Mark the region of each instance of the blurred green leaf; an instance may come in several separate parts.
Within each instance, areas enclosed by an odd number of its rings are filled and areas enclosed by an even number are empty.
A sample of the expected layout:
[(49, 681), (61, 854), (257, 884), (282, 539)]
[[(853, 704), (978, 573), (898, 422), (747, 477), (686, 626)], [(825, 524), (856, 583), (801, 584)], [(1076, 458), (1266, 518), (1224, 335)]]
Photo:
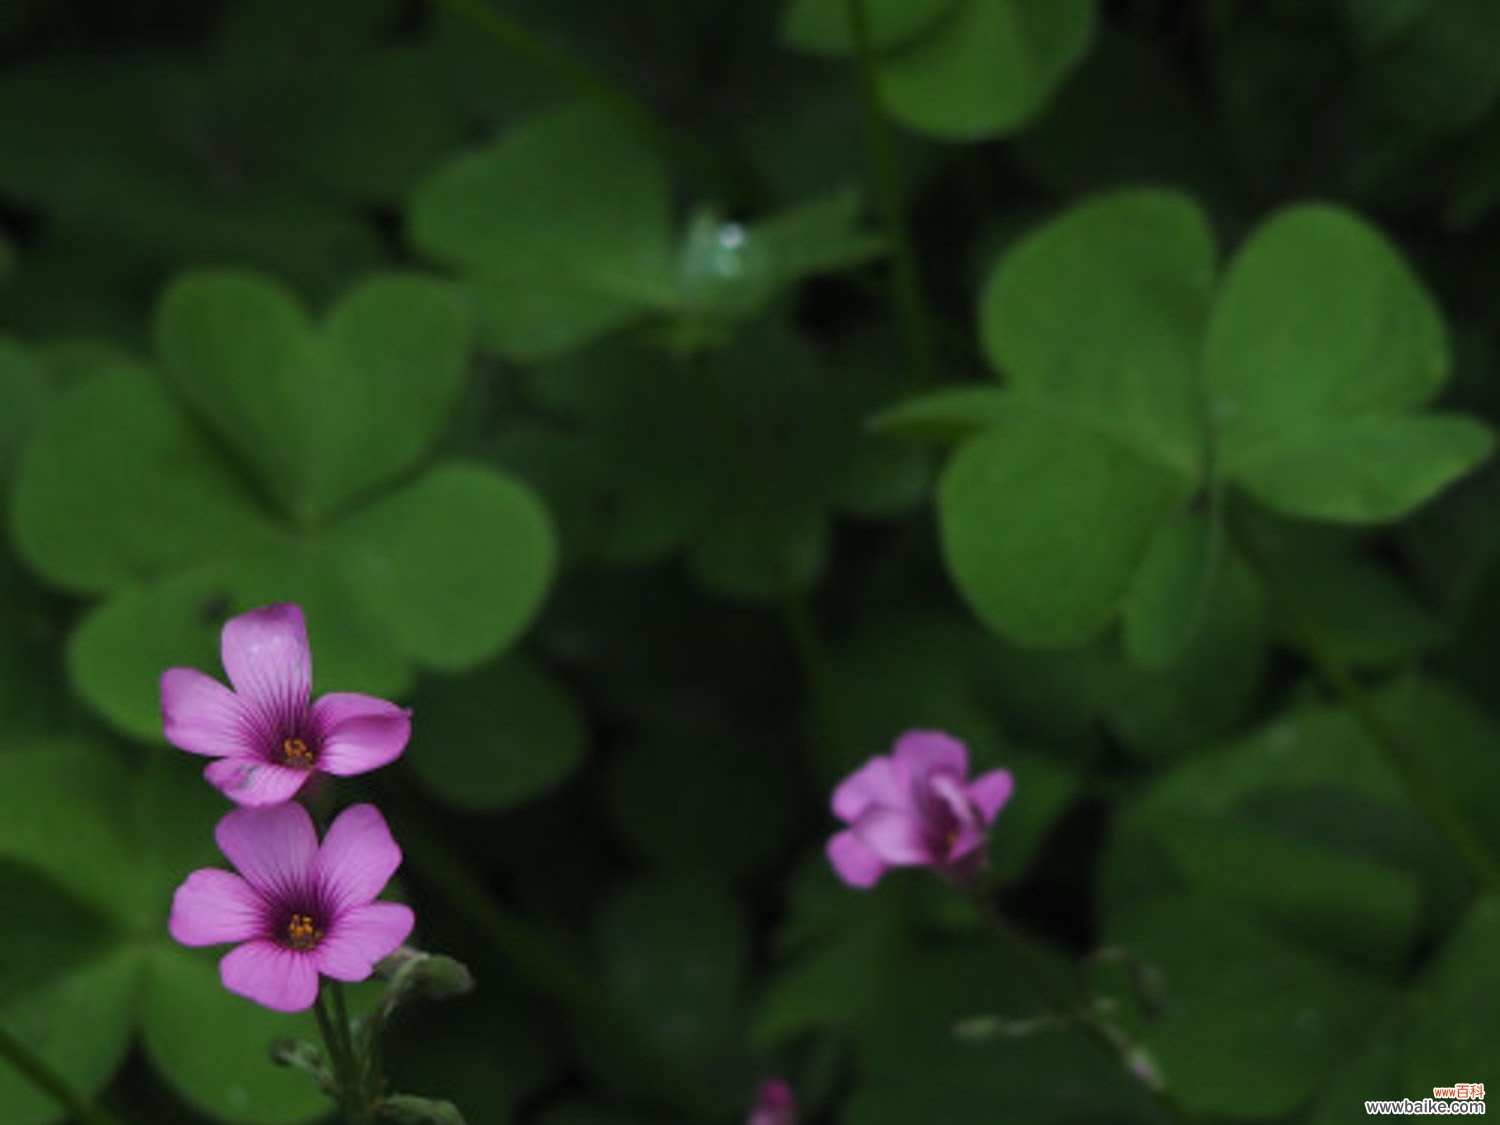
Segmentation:
[(661, 864), (681, 863), (685, 858), (710, 870), (736, 874), (751, 872), (776, 855), (787, 843), (789, 820), (769, 810), (785, 810), (796, 799), (788, 778), (796, 763), (771, 749), (731, 741), (708, 747), (694, 740), (656, 736), (633, 745), (613, 763), (608, 778), (609, 807), (619, 832), (647, 858)]
[(1012, 397), (1009, 393), (989, 386), (966, 386), (937, 391), (912, 400), (902, 402), (879, 413), (870, 420), (870, 426), (877, 432), (905, 438), (945, 442), (959, 442), (1006, 418)]
[(1120, 1014), (1126, 1031), (1150, 1049), (1168, 1087), (1190, 1113), (1265, 1117), (1287, 1113), (1306, 1100), (1349, 1051), (1351, 1041), (1383, 1007), (1389, 994), (1382, 986), (1293, 946), (1228, 908), (1199, 900), (1178, 897), (1126, 909), (1108, 928), (1109, 941), (1144, 959), (1162, 972), (1168, 1008), (1165, 1018), (1153, 1022), (1128, 1002)]
[(938, 497), (945, 560), (968, 604), (990, 627), (1023, 643), (1043, 647), (1075, 646), (1097, 633), (1114, 615), (1127, 592), (1155, 527), (1186, 499), (1190, 483), (1177, 472), (1102, 433), (1014, 399), (1003, 419), (958, 450), (943, 476)]
[(0, 484), (8, 484), (11, 471), (18, 457), (21, 444), (36, 423), (54, 391), (45, 371), (20, 344), (0, 336)]
[(970, 141), (1013, 133), (1036, 116), (1083, 55), (1092, 34), (1094, 10), (1091, 0), (957, 0), (952, 9), (928, 34), (882, 60), (877, 72), (882, 100), (893, 116), (913, 129), (949, 140)]
[(1414, 996), (1406, 1039), (1404, 1081), (1412, 1091), (1424, 1091), (1427, 1087), (1483, 1080), (1459, 1076), (1478, 1075), (1493, 1063), (1492, 1047), (1500, 1030), (1500, 1011), (1495, 984), (1500, 973), (1494, 954), (1500, 935), (1500, 904), (1492, 897), (1478, 899), (1432, 962)]
[(467, 330), (463, 308), (447, 288), (423, 277), (391, 275), (370, 278), (344, 296), (315, 332), (293, 297), (272, 281), (244, 274), (217, 272), (192, 275), (178, 281), (162, 300), (156, 328), (169, 376), (191, 402), (255, 469), (286, 510), (306, 524), (413, 465), (425, 451), (454, 402), (465, 369)]
[(192, 427), (148, 371), (126, 364), (100, 368), (58, 400), (37, 429), (18, 468), (14, 497), (15, 538), (22, 554), (48, 581), (77, 590), (99, 593), (205, 560), (226, 556), (264, 539), (270, 527), (210, 444)]
[[(145, 975), (142, 955), (134, 948), (119, 949), (72, 972), (0, 1010), (0, 1025), (35, 1054), (76, 1091), (90, 1097), (102, 1090), (126, 1058), (137, 1006)], [(61, 1120), (56, 1102), (24, 1079), (9, 1065), (0, 1068), (0, 1116), (10, 1125), (47, 1125)]]
[(660, 1048), (697, 1067), (713, 1067), (734, 1045), (741, 1014), (747, 953), (744, 915), (738, 902), (722, 884), (701, 876), (664, 874), (647, 877), (621, 887), (603, 907), (596, 920), (595, 932), (608, 992), (627, 1009)]
[(1206, 374), (1226, 472), (1259, 499), (1293, 515), (1366, 523), (1399, 517), (1474, 466), (1490, 450), (1490, 437), (1476, 421), (1428, 419), (1422, 426), (1399, 415), (1430, 400), (1446, 376), (1448, 357), (1443, 321), (1420, 282), (1380, 234), (1352, 214), (1329, 207), (1308, 205), (1283, 210), (1258, 229), (1231, 264), (1212, 318), (1205, 352)]
[(1198, 629), (1221, 563), (1222, 541), (1216, 545), (1212, 518), (1185, 512), (1175, 520), (1163, 526), (1152, 539), (1136, 575), (1124, 608), (1124, 643), (1127, 654), (1140, 666), (1160, 668), (1173, 663)]
[(582, 763), (588, 738), (582, 708), (562, 684), (524, 657), (512, 656), (465, 675), (424, 680), (416, 695), (413, 706), (418, 718), (417, 742), (406, 760), (429, 790), (449, 803), (464, 809), (495, 810), (532, 798), (560, 784)]
[(528, 119), (485, 149), (455, 158), (422, 183), (410, 201), (409, 230), (413, 244), (423, 253), (459, 271), (472, 291), (484, 345), (503, 354), (528, 361), (555, 356), (628, 323), (669, 284), (670, 207), (667, 182), (654, 154), (626, 130), (586, 109), (571, 108)]
[(119, 941), (114, 923), (93, 904), (84, 902), (31, 867), (0, 858), (0, 897), (17, 921), (0, 930), (0, 1010), (51, 984), (54, 980), (98, 958)]
[(150, 965), (151, 985), (141, 1011), (142, 1042), (153, 1065), (170, 1086), (200, 1112), (215, 1119), (276, 1125), (316, 1120), (327, 1113), (327, 1098), (305, 1074), (271, 1065), (268, 1051), (271, 1041), (281, 1037), (316, 1040), (317, 1029), (310, 1012), (287, 1016), (264, 1008), (223, 988), (211, 952), (164, 946), (153, 954)]
[[(811, 54), (837, 56), (854, 54), (856, 47), (850, 16), (850, 0), (789, 0), (784, 10), (779, 35), (787, 45)], [(957, 6), (958, 0), (857, 0), (865, 6), (872, 45), (879, 51), (899, 46), (933, 27)]]
[(333, 530), (338, 565), (370, 620), (385, 628), (398, 649), (424, 665), (450, 670), (465, 669), (497, 654), (513, 642), (537, 614), (552, 579), (555, 565), (554, 537), (548, 515), (528, 489), (509, 478), (475, 466), (451, 463), (436, 467), (408, 487), (354, 514)]

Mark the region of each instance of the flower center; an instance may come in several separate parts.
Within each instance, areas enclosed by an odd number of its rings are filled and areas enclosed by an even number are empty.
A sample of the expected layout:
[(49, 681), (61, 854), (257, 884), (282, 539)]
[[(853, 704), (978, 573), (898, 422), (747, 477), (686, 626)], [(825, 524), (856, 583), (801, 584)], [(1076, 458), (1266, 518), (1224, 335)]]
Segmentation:
[(292, 950), (307, 951), (316, 947), (324, 937), (324, 931), (316, 926), (311, 916), (306, 914), (295, 913), (290, 916), (286, 926), (286, 943)]
[(304, 739), (297, 737), (288, 737), (283, 740), (281, 746), (282, 764), (293, 767), (310, 769), (315, 765), (316, 755)]

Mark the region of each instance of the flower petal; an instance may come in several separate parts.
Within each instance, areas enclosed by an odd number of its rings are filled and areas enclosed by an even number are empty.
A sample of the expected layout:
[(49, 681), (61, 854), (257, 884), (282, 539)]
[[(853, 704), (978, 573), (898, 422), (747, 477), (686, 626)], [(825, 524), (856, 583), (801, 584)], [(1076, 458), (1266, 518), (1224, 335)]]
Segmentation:
[(410, 711), (384, 700), (356, 693), (330, 693), (319, 698), (313, 705), (313, 722), (322, 735), (318, 753), (318, 768), (330, 774), (346, 776), (362, 773), (384, 766), (399, 756), (409, 741), (411, 729)]
[(324, 939), (313, 952), (318, 972), (342, 981), (360, 981), (370, 977), (375, 963), (392, 953), (410, 934), (414, 925), (414, 913), (404, 904), (377, 902), (353, 908), (337, 916)]
[(968, 753), (964, 744), (946, 733), (934, 731), (916, 730), (904, 734), (896, 741), (893, 756), (897, 764), (905, 768), (914, 779), (936, 770), (950, 773), (960, 778), (966, 777), (968, 772)]
[(285, 803), (263, 808), (239, 808), (225, 815), (216, 826), (215, 836), (221, 850), (255, 890), (268, 897), (282, 899), (306, 892), (318, 852), (317, 835), (308, 812), (298, 803)]
[(335, 912), (368, 903), (379, 894), (401, 863), (402, 854), (380, 812), (370, 803), (352, 806), (339, 815), (328, 829), (316, 859), (317, 879)]
[(774, 1078), (763, 1081), (755, 1106), (745, 1125), (795, 1125), (797, 1105), (793, 1091), (784, 1081)]
[(166, 671), (159, 681), (164, 734), (169, 743), (188, 752), (218, 757), (250, 751), (245, 732), (243, 704), (225, 685), (194, 669), (174, 668)]
[(319, 977), (310, 953), (289, 950), (271, 941), (262, 939), (248, 942), (229, 952), (220, 962), (220, 976), (225, 988), (274, 1010), (285, 1012), (304, 1011), (312, 1006), (318, 994)]
[(191, 873), (175, 892), (169, 922), (169, 931), (174, 939), (183, 945), (198, 946), (245, 941), (264, 933), (265, 925), (264, 901), (240, 875), (217, 869), (200, 869)]
[(852, 831), (880, 860), (889, 865), (918, 865), (932, 863), (934, 859), (924, 839), (920, 823), (912, 815), (877, 806), (872, 806), (861, 813), (852, 826)]
[(291, 768), (268, 762), (261, 758), (249, 756), (237, 756), (217, 760), (207, 765), (203, 774), (210, 783), (239, 805), (249, 807), (262, 807), (280, 804), (290, 800), (305, 784), (311, 774), (307, 770)]
[(1011, 797), (1014, 787), (1013, 777), (1008, 770), (999, 769), (987, 773), (974, 780), (967, 788), (968, 797), (980, 811), (984, 823), (988, 825), (994, 821), (999, 812)]
[(228, 676), (237, 693), (258, 709), (280, 715), (306, 707), (311, 693), (312, 669), (303, 610), (294, 604), (275, 604), (230, 619), (224, 626), (221, 638), (221, 657)]
[(911, 803), (907, 780), (890, 757), (877, 756), (871, 759), (837, 786), (832, 796), (832, 807), (835, 815), (846, 821), (852, 821), (870, 805), (876, 804), (898, 809), (909, 808)]
[(841, 879), (849, 885), (859, 888), (871, 888), (881, 877), (888, 867), (859, 838), (851, 829), (835, 834), (829, 841), (826, 850), (830, 862)]

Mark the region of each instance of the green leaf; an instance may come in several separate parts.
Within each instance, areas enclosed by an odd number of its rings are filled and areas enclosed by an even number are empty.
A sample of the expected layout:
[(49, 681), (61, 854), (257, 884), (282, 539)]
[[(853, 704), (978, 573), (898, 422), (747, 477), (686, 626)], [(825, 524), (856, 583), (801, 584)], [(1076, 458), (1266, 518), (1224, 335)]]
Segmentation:
[(988, 386), (952, 388), (934, 392), (898, 404), (880, 412), (870, 419), (869, 427), (876, 432), (904, 438), (950, 443), (967, 439), (1007, 416), (1012, 396), (1007, 392)]
[(1211, 518), (1194, 513), (1184, 513), (1160, 529), (1153, 538), (1133, 582), (1124, 611), (1124, 646), (1131, 659), (1145, 668), (1162, 668), (1174, 662), (1199, 628), (1215, 582), (1224, 544), (1215, 542), (1216, 533)]
[(0, 929), (0, 1010), (51, 984), (54, 980), (98, 958), (115, 945), (118, 938), (116, 923), (93, 904), (83, 901), (31, 867), (6, 859), (0, 859), (0, 898), (17, 921)]
[(1161, 900), (1129, 910), (1108, 927), (1110, 941), (1155, 966), (1162, 973), (1168, 1008), (1165, 1017), (1153, 1021), (1128, 1000), (1119, 1011), (1126, 1032), (1150, 1049), (1170, 1090), (1190, 1113), (1266, 1117), (1288, 1113), (1309, 1097), (1349, 1050), (1350, 1041), (1382, 1010), (1389, 997), (1382, 987), (1285, 942), (1244, 917), (1211, 902), (1184, 898)]
[(957, 0), (953, 10), (932, 32), (883, 60), (878, 70), (880, 93), (890, 114), (915, 130), (950, 140), (974, 140), (1013, 133), (1037, 115), (1082, 56), (1091, 37), (1095, 10), (1091, 0)]
[(12, 468), (18, 456), (21, 444), (39, 418), (53, 390), (42, 367), (21, 346), (0, 335), (0, 484), (8, 483)]
[[(789, 46), (813, 55), (841, 56), (854, 54), (856, 47), (850, 16), (850, 0), (789, 0), (783, 13), (779, 37)], [(929, 30), (956, 7), (958, 0), (857, 0), (864, 5), (872, 44), (879, 51), (900, 45)]]
[(110, 590), (205, 560), (229, 555), (264, 538), (270, 527), (217, 455), (146, 370), (124, 365), (103, 367), (57, 401), (35, 433), (18, 468), (13, 513), (17, 543), (24, 558), (52, 583), (89, 593)]
[(1209, 328), (1205, 354), (1206, 376), (1226, 469), (1232, 476), (1268, 446), (1314, 434), (1328, 424), (1363, 415), (1391, 414), (1425, 404), (1445, 379), (1449, 361), (1443, 321), (1424, 287), (1382, 235), (1351, 213), (1329, 206), (1304, 205), (1285, 209), (1260, 226), (1234, 258), (1222, 285)]
[(369, 618), (386, 629), (400, 650), (424, 665), (458, 671), (494, 656), (513, 643), (539, 610), (555, 570), (555, 538), (546, 512), (526, 487), (493, 471), (460, 463), (439, 466), (406, 488), (353, 515), (330, 534), (342, 571)]
[(283, 1037), (316, 1040), (318, 1032), (310, 1012), (293, 1016), (271, 1011), (226, 990), (218, 977), (215, 952), (164, 946), (152, 954), (150, 969), (151, 986), (141, 1012), (141, 1035), (146, 1052), (161, 1077), (197, 1111), (216, 1119), (280, 1125), (314, 1120), (327, 1113), (327, 1099), (303, 1073), (273, 1066), (268, 1055), (271, 1041)]
[(293, 296), (269, 280), (243, 273), (205, 271), (177, 281), (163, 298), (157, 321), (158, 342), (170, 376), (185, 395), (255, 469), (286, 510), (308, 523), (415, 464), (430, 444), (456, 398), (465, 369), (468, 333), (463, 307), (446, 286), (414, 275), (375, 276), (346, 294), (315, 331)]
[(670, 289), (670, 202), (666, 177), (655, 156), (632, 132), (584, 108), (570, 108), (527, 119), (486, 149), (457, 157), (424, 181), (410, 201), (410, 239), (420, 252), (457, 270), (471, 288), (484, 345), (505, 355), (530, 360), (559, 355), (626, 324)]
[(1338, 420), (1241, 456), (1234, 471), (1238, 483), (1256, 499), (1287, 515), (1350, 523), (1379, 523), (1399, 519), (1478, 466), (1493, 453), (1495, 438), (1490, 427), (1471, 417), (1429, 415), (1410, 418), (1377, 415)]
[(1414, 996), (1406, 1039), (1405, 1082), (1411, 1090), (1421, 1091), (1430, 1086), (1479, 1081), (1494, 1061), (1493, 1048), (1500, 1030), (1500, 976), (1495, 955), (1500, 936), (1500, 905), (1493, 896), (1479, 899), (1434, 959)]
[(597, 918), (595, 932), (608, 989), (662, 1049), (701, 1068), (718, 1062), (733, 1048), (739, 1025), (746, 967), (745, 920), (738, 902), (724, 886), (703, 876), (661, 874), (628, 884), (613, 895)]
[(422, 682), (413, 704), (420, 719), (419, 747), (405, 760), (435, 795), (459, 808), (494, 811), (529, 799), (561, 784), (582, 762), (587, 740), (584, 717), (578, 703), (560, 683), (522, 656), (512, 656), (464, 676), (435, 678)]
[(96, 712), (127, 735), (157, 744), (163, 740), (159, 682), (163, 671), (174, 666), (196, 667), (214, 674), (219, 662), (218, 636), (229, 605), (221, 575), (211, 568), (124, 590), (94, 607), (69, 636), (67, 650), (68, 671), (76, 691)]
[(1174, 193), (1138, 190), (1102, 196), (1079, 206), (1030, 234), (1001, 258), (981, 294), (980, 329), (987, 358), (1015, 392), (1116, 436), (1143, 457), (1196, 476), (1204, 442), (1199, 358), (1212, 290), (1215, 252), (1212, 234), (1200, 209), (1188, 198)]
[(0, 856), (45, 874), (78, 899), (127, 924), (133, 924), (146, 891), (142, 872), (133, 860), (130, 833), (121, 799), (129, 777), (116, 757), (103, 749), (72, 742), (39, 741), (0, 752)]
[[(37, 1056), (73, 1089), (88, 1098), (102, 1090), (123, 1062), (129, 1047), (139, 995), (144, 985), (143, 958), (135, 948), (124, 948), (91, 962), (0, 1010), (0, 1026)], [(0, 1068), (0, 1117), (9, 1125), (46, 1125), (60, 1120), (58, 1106), (51, 1096), (40, 1092), (9, 1065)]]
[(957, 451), (940, 482), (939, 507), (944, 558), (961, 592), (974, 611), (995, 630), (1020, 643), (1043, 647), (1064, 647), (1084, 642), (1107, 625), (1123, 600), (1155, 527), (1186, 499), (1188, 482), (1180, 475), (1109, 437), (1015, 401), (1005, 418)]

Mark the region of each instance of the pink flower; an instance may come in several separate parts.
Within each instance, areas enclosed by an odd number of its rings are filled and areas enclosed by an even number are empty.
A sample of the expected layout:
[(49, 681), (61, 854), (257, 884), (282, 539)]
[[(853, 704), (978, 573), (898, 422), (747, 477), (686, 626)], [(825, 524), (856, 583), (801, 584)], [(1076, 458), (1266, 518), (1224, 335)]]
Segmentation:
[(967, 880), (984, 868), (987, 831), (1012, 793), (1013, 779), (1007, 770), (995, 770), (968, 782), (968, 753), (963, 743), (941, 732), (913, 731), (900, 736), (890, 757), (876, 756), (837, 786), (832, 799), (833, 812), (850, 826), (833, 837), (827, 845), (827, 855), (840, 877), (851, 886), (865, 888), (874, 885), (890, 866), (928, 866), (953, 879)]
[(374, 963), (392, 953), (411, 933), (415, 917), (406, 905), (374, 901), (401, 862), (401, 853), (379, 811), (370, 804), (353, 805), (337, 817), (320, 845), (309, 813), (298, 803), (232, 810), (219, 821), (215, 834), (220, 848), (240, 874), (205, 868), (191, 873), (175, 893), (169, 924), (171, 936), (188, 947), (240, 942), (219, 963), (224, 987), (274, 1010), (292, 1012), (309, 1009), (318, 994), (320, 974), (342, 981), (361, 981), (371, 976)]
[(343, 776), (368, 772), (399, 757), (410, 737), (410, 712), (387, 701), (356, 693), (331, 693), (313, 700), (311, 659), (303, 613), (297, 605), (279, 603), (230, 619), (222, 630), (221, 657), (234, 691), (195, 669), (171, 668), (160, 679), (165, 738), (178, 748), (218, 759), (206, 765), (205, 778), (237, 803), (249, 806), (273, 805), (291, 799), (316, 771)]
[(745, 1125), (796, 1125), (797, 1109), (795, 1097), (790, 1087), (780, 1079), (773, 1078), (763, 1081), (756, 1104)]

